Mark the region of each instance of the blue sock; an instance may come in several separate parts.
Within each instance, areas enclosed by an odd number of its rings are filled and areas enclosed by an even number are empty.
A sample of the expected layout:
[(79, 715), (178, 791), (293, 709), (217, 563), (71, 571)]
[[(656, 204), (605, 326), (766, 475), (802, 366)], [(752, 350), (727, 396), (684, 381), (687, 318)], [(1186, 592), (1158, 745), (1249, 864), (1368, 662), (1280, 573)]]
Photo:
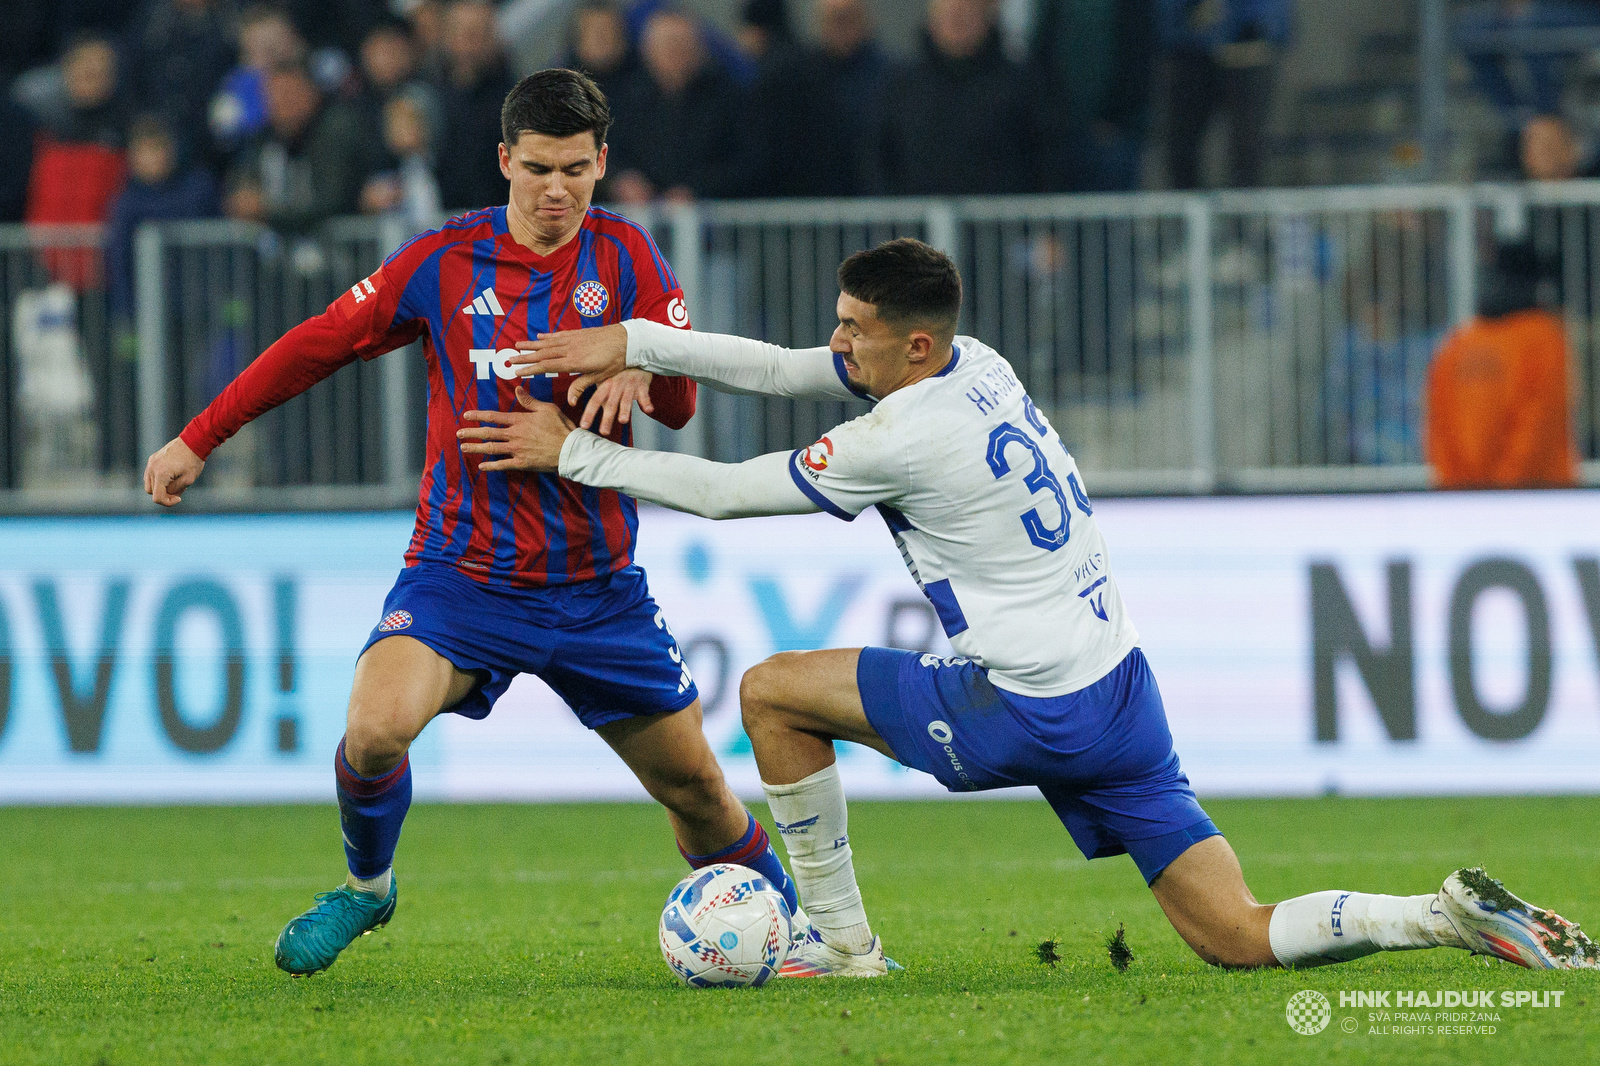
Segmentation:
[(412, 798), (412, 783), (408, 756), (396, 767), (384, 774), (370, 778), (359, 776), (345, 758), (342, 738), (336, 756), (336, 785), (348, 870), (359, 879), (377, 877), (391, 866), (404, 819)]
[(796, 887), (772, 847), (764, 829), (753, 815), (749, 815), (749, 827), (743, 836), (733, 844), (715, 853), (707, 855), (691, 855), (680, 846), (680, 852), (691, 867), (696, 869), (718, 863), (730, 863), (744, 866), (754, 870), (773, 884), (780, 891), (792, 914), (799, 908)]

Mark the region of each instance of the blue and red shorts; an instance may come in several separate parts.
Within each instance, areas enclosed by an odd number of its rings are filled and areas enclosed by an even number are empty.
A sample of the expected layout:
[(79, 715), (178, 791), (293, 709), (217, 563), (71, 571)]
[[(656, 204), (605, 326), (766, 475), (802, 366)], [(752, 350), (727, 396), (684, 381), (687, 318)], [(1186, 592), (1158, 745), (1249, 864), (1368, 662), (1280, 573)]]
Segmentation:
[(461, 670), (482, 674), (485, 680), (450, 711), (475, 719), (484, 719), (518, 673), (534, 674), (550, 686), (591, 730), (620, 719), (677, 711), (698, 699), (698, 690), (660, 608), (649, 594), (645, 572), (636, 565), (588, 581), (536, 588), (483, 584), (450, 565), (424, 562), (403, 570), (385, 601), (382, 618), (362, 650), (390, 636), (409, 636), (424, 643)]
[(1141, 651), (1136, 648), (1104, 678), (1084, 689), (1060, 697), (1034, 698), (1008, 692), (990, 683), (987, 670), (968, 660), (871, 647), (862, 650), (856, 678), (869, 722), (903, 764), (931, 774), (953, 792), (1020, 786), (1038, 786), (1087, 859), (1129, 853), (1148, 883), (1193, 843), (1219, 833), (1197, 801), (1176, 755), (1157, 684)]

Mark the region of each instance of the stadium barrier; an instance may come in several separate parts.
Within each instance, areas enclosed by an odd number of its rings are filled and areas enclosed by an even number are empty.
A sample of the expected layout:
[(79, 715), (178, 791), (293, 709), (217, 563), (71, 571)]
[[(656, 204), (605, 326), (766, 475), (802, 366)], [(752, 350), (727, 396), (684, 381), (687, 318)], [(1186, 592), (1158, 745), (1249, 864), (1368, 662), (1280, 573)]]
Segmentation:
[[(1159, 682), (1183, 765), (1201, 795), (1502, 793), (1600, 791), (1600, 497), (1577, 491), (1095, 499), (1117, 580)], [(0, 523), (0, 803), (329, 800), (332, 754), (341, 732), (355, 657), (378, 620), (412, 527), (407, 512), (357, 515), (17, 518)], [(908, 576), (888, 533), (873, 513), (847, 524), (824, 515), (717, 523), (645, 508), (638, 555), (700, 687), (708, 736), (737, 792), (759, 799), (759, 779), (739, 722), (737, 687), (743, 670), (776, 651), (871, 644), (950, 654), (934, 613)], [(519, 677), (485, 722), (441, 716), (412, 750), (418, 796), (436, 799), (644, 798), (627, 769), (539, 680)], [(852, 795), (944, 796), (936, 781), (851, 744), (838, 745)]]
[[(1516, 186), (1411, 186), (1245, 192), (987, 199), (721, 202), (639, 211), (679, 273), (696, 326), (800, 346), (826, 343), (833, 324), (834, 269), (842, 257), (892, 236), (917, 235), (952, 252), (968, 284), (961, 328), (999, 347), (1061, 430), (1099, 494), (1392, 489), (1427, 485), (1420, 447), (1422, 373), (1440, 336), (1470, 314), (1490, 237), (1528, 237), (1557, 267), (1545, 297), (1563, 306), (1573, 347), (1577, 428), (1587, 482), (1599, 482), (1600, 181)], [(11, 326), (0, 338), (0, 505), (13, 512), (40, 509), (117, 510), (141, 505), (136, 479), (144, 460), (268, 343), (370, 271), (409, 234), (390, 218), (347, 218), (299, 238), (228, 220), (146, 226), (132, 247), (103, 257), (95, 230), (0, 228), (0, 300)], [(194, 507), (320, 508), (404, 506), (412, 499), (422, 448), (424, 371), (415, 351), (349, 367), (262, 420), (215, 457)], [(728, 459), (803, 445), (862, 405), (706, 395), (701, 416), (677, 433), (641, 420), (639, 443)]]

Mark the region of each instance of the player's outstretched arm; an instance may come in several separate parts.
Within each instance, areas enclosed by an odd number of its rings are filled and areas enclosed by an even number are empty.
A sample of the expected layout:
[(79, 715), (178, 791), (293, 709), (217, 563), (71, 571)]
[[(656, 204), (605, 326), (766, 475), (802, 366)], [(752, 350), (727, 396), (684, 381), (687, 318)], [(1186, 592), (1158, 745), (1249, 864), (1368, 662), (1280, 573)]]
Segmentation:
[(576, 428), (555, 405), (537, 401), (519, 387), (517, 397), (525, 412), (467, 411), (462, 418), (484, 424), (457, 432), (463, 453), (491, 456), (479, 469), (528, 472), (554, 472), (582, 484), (611, 489), (664, 506), (713, 519), (811, 513), (822, 509), (798, 489), (789, 473), (789, 453), (772, 453), (738, 464), (723, 464), (676, 453), (637, 451)]
[(345, 331), (331, 317), (331, 310), (295, 326), (259, 356), (169, 443), (148, 459), (143, 488), (159, 505), (172, 507), (198, 477), (209, 454), (251, 420), (311, 387), (358, 357)]
[(206, 463), (180, 438), (175, 438), (149, 458), (144, 475), (144, 491), (153, 497), (154, 502), (166, 508), (179, 504), (183, 492), (197, 480)]
[(543, 373), (575, 373), (581, 375), (572, 387), (580, 391), (629, 367), (661, 375), (688, 377), (723, 391), (740, 394), (839, 399), (863, 398), (847, 381), (839, 358), (826, 347), (796, 350), (736, 336), (688, 331), (643, 319), (632, 319), (619, 325), (544, 335), (516, 346), (525, 353), (511, 360), (525, 377)]

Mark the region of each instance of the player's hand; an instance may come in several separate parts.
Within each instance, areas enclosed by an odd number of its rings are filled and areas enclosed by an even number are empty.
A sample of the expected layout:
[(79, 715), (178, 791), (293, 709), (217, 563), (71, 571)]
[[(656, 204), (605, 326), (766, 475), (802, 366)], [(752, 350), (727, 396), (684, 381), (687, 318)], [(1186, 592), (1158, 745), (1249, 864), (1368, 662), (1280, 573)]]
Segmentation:
[(557, 472), (563, 443), (575, 427), (556, 405), (536, 400), (519, 385), (515, 393), (517, 401), (526, 411), (466, 411), (462, 419), (484, 423), (481, 427), (459, 429), (457, 435), (463, 453), (501, 457), (480, 463), (479, 469), (488, 471)]
[(144, 491), (153, 497), (154, 502), (166, 508), (179, 504), (182, 493), (196, 481), (206, 463), (179, 438), (175, 438), (149, 458), (144, 475)]
[[(603, 436), (610, 434), (614, 424), (627, 424), (631, 419), (632, 410), (635, 403), (647, 414), (654, 414), (649, 392), (654, 376), (649, 372), (636, 369), (629, 369), (603, 382), (593, 391), (579, 421), (580, 428), (589, 429), (598, 414), (600, 420), (597, 432)], [(569, 389), (569, 404), (576, 404)]]
[(621, 324), (543, 334), (533, 339), (517, 342), (519, 353), (508, 361), (522, 377), (530, 377), (551, 373), (579, 375), (569, 386), (569, 403), (575, 406), (578, 398), (591, 387), (597, 386), (626, 370), (627, 332)]

